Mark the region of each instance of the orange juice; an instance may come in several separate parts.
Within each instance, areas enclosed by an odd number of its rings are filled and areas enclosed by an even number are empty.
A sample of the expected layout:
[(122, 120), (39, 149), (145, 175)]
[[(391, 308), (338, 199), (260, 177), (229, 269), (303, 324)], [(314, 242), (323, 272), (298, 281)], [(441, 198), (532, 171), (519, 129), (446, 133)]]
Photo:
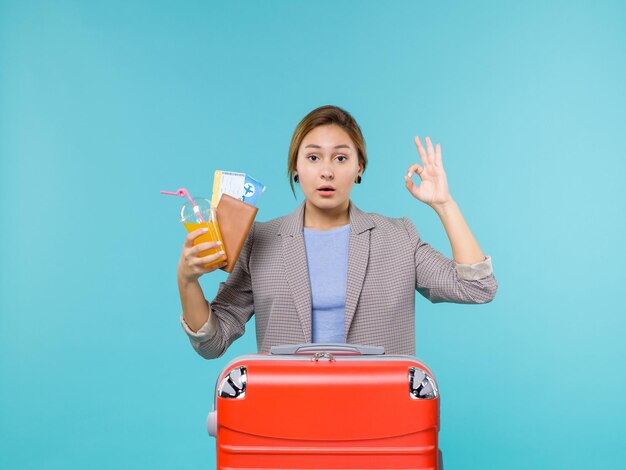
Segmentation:
[[(183, 223), (188, 232), (191, 232), (199, 228), (208, 227), (209, 231), (199, 236), (194, 240), (193, 245), (195, 246), (201, 243), (219, 241), (223, 243), (217, 222), (209, 221), (210, 222), (190, 223)], [(198, 257), (203, 257), (218, 253), (219, 252), (224, 250), (224, 244), (219, 247), (204, 251), (199, 254)], [(204, 266), (207, 267), (217, 264), (219, 264), (226, 260), (226, 255), (224, 255), (215, 261)]]

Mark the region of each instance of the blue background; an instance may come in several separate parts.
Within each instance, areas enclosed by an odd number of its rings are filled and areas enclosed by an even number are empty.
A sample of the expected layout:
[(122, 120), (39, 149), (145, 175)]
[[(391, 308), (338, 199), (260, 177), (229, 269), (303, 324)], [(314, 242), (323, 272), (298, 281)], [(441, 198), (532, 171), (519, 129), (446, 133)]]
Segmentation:
[[(450, 257), (450, 246), (435, 212), (411, 197), (402, 184), (405, 171), (418, 157), (411, 137), (428, 135), (441, 144), (451, 190), (485, 253), (491, 255), (500, 286), (495, 302), (481, 306), (431, 304), (417, 295), (417, 354), (434, 369), (443, 395), (441, 441), (449, 469), (616, 468), (625, 461), (626, 321), (620, 295), (624, 278), (624, 135), (626, 119), (626, 8), (621, 1), (391, 2), (158, 2), (0, 1), (0, 260), (0, 467), (28, 469), (107, 468), (213, 468), (215, 442), (205, 434), (204, 419), (211, 406), (215, 378), (228, 359), (255, 350), (254, 321), (221, 359), (206, 362), (193, 351), (179, 325), (180, 309), (175, 274), (185, 231), (177, 219), (182, 200), (159, 195), (159, 190), (186, 187), (195, 195), (209, 196), (214, 169), (246, 171), (267, 185), (258, 216), (260, 221), (286, 214), (297, 206), (286, 177), (286, 155), (292, 131), (302, 117), (317, 106), (333, 103), (350, 111), (362, 126), (371, 162), (352, 199), (361, 209), (390, 216), (410, 216), (427, 241)], [(201, 283), (209, 300), (224, 276), (221, 272), (206, 276)]]

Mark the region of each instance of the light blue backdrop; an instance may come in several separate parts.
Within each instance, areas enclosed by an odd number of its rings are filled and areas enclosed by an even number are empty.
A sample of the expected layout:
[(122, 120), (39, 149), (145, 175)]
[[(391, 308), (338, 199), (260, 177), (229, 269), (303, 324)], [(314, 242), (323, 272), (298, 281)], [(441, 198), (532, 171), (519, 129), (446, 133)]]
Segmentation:
[[(307, 112), (323, 104), (339, 104), (355, 115), (367, 140), (370, 165), (352, 198), (361, 209), (391, 216), (410, 216), (426, 240), (450, 257), (451, 249), (436, 213), (412, 198), (402, 185), (406, 168), (418, 159), (412, 135), (429, 136), (440, 143), (451, 189), (484, 251), (492, 256), (500, 288), (495, 302), (484, 306), (434, 305), (417, 296), (417, 352), (436, 372), (443, 396), (441, 442), (449, 469), (564, 469), (619, 468), (625, 460), (625, 321), (620, 292), (624, 290), (626, 67), (626, 8), (623, 2), (405, 2), (159, 2), (1, 1), (0, 6), (0, 196), (2, 227), (0, 250), (0, 467), (13, 469), (213, 468), (214, 440), (205, 434), (204, 420), (212, 402), (215, 377), (229, 359), (255, 349), (254, 322), (223, 358), (207, 362), (194, 353), (178, 323), (180, 308), (175, 279), (176, 266), (185, 231), (176, 218), (182, 201), (159, 195), (159, 190), (185, 186), (197, 195), (209, 195), (214, 169), (244, 170), (268, 185), (257, 219), (262, 221), (288, 213), (303, 199), (292, 198), (286, 176), (286, 153), (293, 128)], [(202, 279), (207, 297), (212, 298), (223, 272)]]

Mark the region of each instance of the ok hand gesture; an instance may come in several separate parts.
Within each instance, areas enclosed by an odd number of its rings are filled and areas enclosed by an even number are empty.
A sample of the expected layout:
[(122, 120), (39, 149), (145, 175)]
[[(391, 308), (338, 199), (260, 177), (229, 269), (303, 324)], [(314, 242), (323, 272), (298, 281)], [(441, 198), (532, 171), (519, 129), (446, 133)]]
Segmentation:
[[(418, 136), (414, 138), (423, 166), (416, 163), (410, 166), (405, 177), (405, 184), (410, 193), (417, 199), (433, 207), (446, 203), (452, 200), (448, 187), (446, 175), (442, 165), (441, 154), (441, 147), (438, 143), (435, 150), (429, 137), (426, 137), (426, 141), (427, 149), (424, 148)], [(417, 173), (421, 181), (420, 185), (416, 186), (412, 180), (413, 173)]]

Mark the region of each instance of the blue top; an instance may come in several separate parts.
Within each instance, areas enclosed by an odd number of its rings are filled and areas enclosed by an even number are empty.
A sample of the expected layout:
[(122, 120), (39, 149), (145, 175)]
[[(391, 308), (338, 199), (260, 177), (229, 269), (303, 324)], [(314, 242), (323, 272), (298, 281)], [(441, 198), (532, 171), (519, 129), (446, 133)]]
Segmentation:
[(345, 306), (348, 257), (349, 224), (335, 229), (323, 230), (303, 229), (312, 298), (312, 341), (322, 343), (344, 343), (344, 328)]

